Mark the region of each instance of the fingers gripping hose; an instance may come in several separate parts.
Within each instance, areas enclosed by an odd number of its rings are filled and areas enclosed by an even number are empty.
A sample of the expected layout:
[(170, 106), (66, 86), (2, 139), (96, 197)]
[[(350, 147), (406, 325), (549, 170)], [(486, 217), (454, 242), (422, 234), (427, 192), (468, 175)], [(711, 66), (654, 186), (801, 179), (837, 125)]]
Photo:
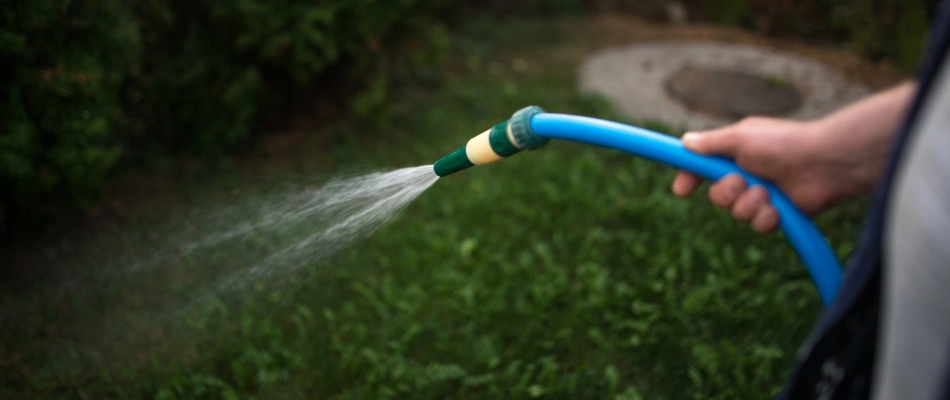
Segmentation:
[(496, 161), (524, 149), (533, 149), (543, 145), (552, 138), (581, 142), (622, 151), (688, 171), (712, 180), (717, 180), (730, 173), (740, 173), (752, 185), (761, 185), (768, 190), (772, 203), (779, 212), (781, 229), (797, 252), (811, 276), (824, 304), (831, 305), (842, 282), (842, 270), (835, 255), (815, 225), (774, 185), (743, 170), (732, 161), (721, 157), (700, 155), (687, 150), (677, 138), (640, 128), (609, 121), (577, 116), (545, 113), (540, 108), (532, 106), (516, 112), (511, 119), (474, 138), (464, 147), (436, 162), (434, 168), (440, 177), (474, 166)]

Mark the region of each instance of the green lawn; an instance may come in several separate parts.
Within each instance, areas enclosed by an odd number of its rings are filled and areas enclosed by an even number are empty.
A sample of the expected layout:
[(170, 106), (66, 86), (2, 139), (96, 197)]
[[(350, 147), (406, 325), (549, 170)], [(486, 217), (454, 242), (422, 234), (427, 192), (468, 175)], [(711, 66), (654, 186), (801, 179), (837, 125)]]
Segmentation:
[[(542, 21), (508, 24), (480, 20), (455, 35), (438, 85), (410, 85), (393, 94), (393, 117), (379, 134), (366, 127), (377, 123), (353, 119), (318, 133), (336, 146), (300, 146), (300, 156), (310, 160), (301, 168), (251, 177), (234, 172), (182, 182), (182, 198), (150, 218), (130, 222), (112, 231), (75, 241), (78, 247), (65, 252), (37, 249), (82, 287), (40, 307), (28, 308), (31, 295), (61, 281), (46, 274), (25, 289), (4, 289), (2, 308), (6, 324), (0, 355), (0, 398), (149, 398), (486, 399), (509, 398), (574, 399), (766, 399), (781, 386), (795, 350), (821, 311), (817, 295), (797, 257), (781, 235), (759, 236), (710, 205), (702, 194), (682, 201), (668, 193), (672, 169), (612, 151), (560, 142), (489, 166), (475, 168), (440, 180), (395, 221), (331, 259), (289, 259), (287, 268), (239, 290), (209, 290), (236, 262), (263, 256), (284, 239), (278, 236), (208, 247), (198, 255), (180, 249), (190, 241), (224, 230), (295, 185), (316, 184), (339, 170), (427, 165), (525, 105), (536, 104), (550, 111), (622, 120), (605, 102), (580, 95), (575, 89), (576, 53), (596, 40), (568, 35), (558, 24)], [(842, 205), (818, 222), (840, 255), (847, 254), (859, 229), (862, 202)], [(213, 225), (188, 224), (216, 214)], [(662, 129), (648, 121), (626, 121)]]

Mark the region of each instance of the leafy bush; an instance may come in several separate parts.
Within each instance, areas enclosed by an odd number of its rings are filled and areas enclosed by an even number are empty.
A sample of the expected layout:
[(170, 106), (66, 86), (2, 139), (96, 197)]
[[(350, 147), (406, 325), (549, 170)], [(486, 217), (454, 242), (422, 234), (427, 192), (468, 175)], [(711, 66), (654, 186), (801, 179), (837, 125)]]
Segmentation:
[(460, 5), (467, 10), (466, 14), (470, 14), (471, 10), (482, 13), (487, 12), (492, 14), (509, 16), (528, 15), (553, 15), (576, 14), (582, 13), (585, 8), (596, 8), (590, 6), (591, 1), (579, 0), (524, 0), (515, 2), (503, 0), (459, 0)]
[(688, 1), (702, 15), (717, 23), (738, 25), (772, 35), (799, 38), (826, 40), (830, 39), (846, 42), (870, 57), (891, 59), (906, 71), (912, 71), (918, 62), (923, 48), (930, 17), (937, 2), (932, 0), (807, 0), (731, 0), (697, 1)]
[(379, 0), (283, 1), (245, 0), (230, 2), (175, 0), (121, 1), (41, 0), (0, 6), (0, 61), (0, 89), (4, 93), (0, 105), (0, 224), (4, 213), (19, 214), (25, 209), (43, 210), (45, 199), (66, 198), (81, 206), (95, 198), (104, 180), (124, 152), (127, 161), (183, 155), (202, 158), (219, 157), (247, 139), (258, 125), (262, 109), (284, 108), (293, 93), (308, 93), (310, 97), (348, 99), (340, 93), (359, 93), (350, 104), (359, 112), (385, 115), (390, 78), (410, 68), (431, 64), (433, 51), (445, 47), (446, 34), (432, 19), (451, 0), (412, 0), (393, 2)]
[(118, 0), (79, 3), (67, 0), (38, 0), (27, 2), (8, 2), (0, 7), (0, 144), (0, 223), (6, 213), (10, 219), (24, 219), (23, 212), (37, 210), (37, 204), (54, 195), (67, 196), (79, 204), (85, 204), (96, 196), (102, 180), (119, 158), (122, 149), (116, 145), (114, 131), (123, 116), (118, 94), (139, 53), (137, 32), (131, 16)]
[[(197, 1), (152, 2), (140, 6), (143, 24), (152, 35), (146, 37), (145, 46), (151, 50), (146, 56), (143, 78), (131, 93), (143, 125), (140, 139), (158, 148), (205, 157), (221, 155), (252, 132), (261, 105), (280, 106), (287, 93), (314, 88), (320, 96), (336, 96), (335, 90), (366, 90), (367, 94), (354, 104), (367, 113), (385, 100), (367, 103), (388, 82), (378, 83), (377, 75), (388, 76), (386, 69), (401, 53), (404, 38), (431, 32), (433, 12), (440, 10), (447, 2), (442, 0), (421, 0), (390, 2), (376, 0), (311, 2), (299, 0), (270, 1), (260, 0), (241, 0), (232, 2)], [(350, 84), (333, 84), (323, 76), (328, 72)], [(422, 51), (428, 48), (424, 43), (414, 49)]]
[(828, 2), (831, 12), (831, 24), (847, 32), (848, 38), (863, 52), (873, 57), (885, 57), (893, 59), (903, 69), (911, 71), (915, 68), (924, 49), (928, 27), (936, 2), (927, 0), (921, 1), (888, 0), (884, 1), (860, 0), (851, 0), (842, 2)]

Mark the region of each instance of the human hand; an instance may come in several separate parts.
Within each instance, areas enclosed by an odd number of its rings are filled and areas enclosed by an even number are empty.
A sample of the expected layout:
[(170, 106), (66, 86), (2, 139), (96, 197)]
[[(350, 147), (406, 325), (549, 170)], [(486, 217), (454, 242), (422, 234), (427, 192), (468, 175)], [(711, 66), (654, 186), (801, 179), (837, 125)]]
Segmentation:
[[(869, 193), (880, 176), (898, 126), (917, 89), (916, 82), (904, 82), (845, 107), (821, 119), (803, 122), (753, 116), (730, 126), (704, 132), (683, 135), (683, 143), (689, 150), (702, 154), (726, 156), (733, 159), (742, 168), (777, 185), (801, 211), (809, 215), (817, 214), (841, 199)], [(749, 187), (740, 175), (731, 173), (709, 187), (709, 198), (715, 205), (730, 210), (734, 219), (750, 223), (757, 232), (764, 233), (776, 230), (780, 216), (769, 203), (767, 190), (760, 186)], [(700, 177), (681, 171), (673, 181), (672, 191), (681, 198), (690, 194), (703, 182)]]
[[(813, 215), (829, 207), (838, 197), (841, 183), (831, 167), (834, 163), (823, 159), (821, 149), (816, 147), (822, 134), (819, 123), (812, 121), (805, 122), (759, 117), (750, 117), (731, 125), (700, 133), (688, 133), (683, 136), (683, 143), (690, 150), (701, 154), (725, 156), (732, 159), (742, 168), (775, 184), (786, 193), (790, 200), (806, 214)], [(753, 229), (760, 233), (769, 233), (777, 228), (780, 216), (775, 208), (770, 204), (767, 190), (760, 185), (748, 186), (746, 181), (738, 174), (729, 174), (710, 186), (708, 192), (711, 202), (718, 207), (730, 210), (733, 218), (739, 221), (750, 223)], [(683, 198), (693, 193), (702, 182), (702, 178), (685, 171), (679, 171), (672, 184), (672, 192)]]

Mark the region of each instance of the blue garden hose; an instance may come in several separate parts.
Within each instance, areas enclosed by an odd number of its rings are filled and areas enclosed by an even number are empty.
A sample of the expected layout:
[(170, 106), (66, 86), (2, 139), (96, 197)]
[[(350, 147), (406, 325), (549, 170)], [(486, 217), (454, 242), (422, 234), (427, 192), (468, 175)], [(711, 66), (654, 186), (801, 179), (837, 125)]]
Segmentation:
[(835, 255), (816, 226), (774, 185), (743, 170), (732, 161), (722, 157), (701, 155), (687, 150), (677, 138), (634, 126), (581, 116), (547, 113), (533, 106), (518, 111), (511, 119), (470, 140), (466, 146), (436, 162), (433, 169), (441, 177), (472, 166), (493, 162), (522, 150), (538, 148), (552, 138), (584, 143), (622, 151), (691, 172), (710, 180), (717, 180), (730, 173), (737, 173), (743, 176), (750, 186), (761, 185), (767, 189), (771, 202), (780, 215), (779, 225), (807, 269), (825, 306), (831, 305), (842, 282), (843, 271)]

